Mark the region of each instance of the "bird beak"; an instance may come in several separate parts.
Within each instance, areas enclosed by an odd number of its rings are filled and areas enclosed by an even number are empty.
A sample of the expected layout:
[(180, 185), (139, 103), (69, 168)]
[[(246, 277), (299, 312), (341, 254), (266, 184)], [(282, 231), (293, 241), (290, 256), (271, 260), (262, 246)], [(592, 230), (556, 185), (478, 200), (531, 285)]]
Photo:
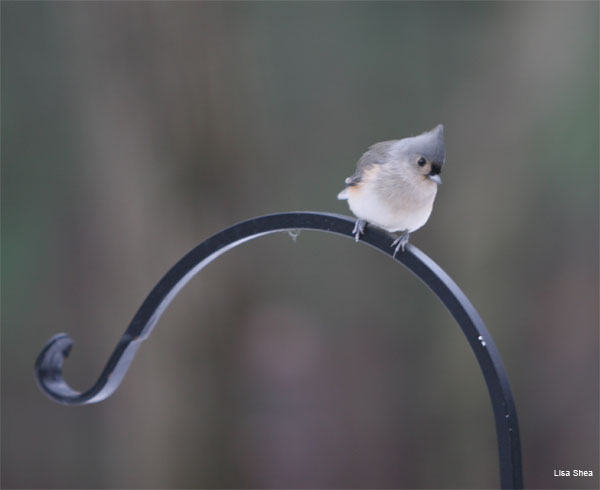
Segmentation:
[(440, 163), (432, 163), (430, 171), (428, 175), (428, 178), (437, 184), (440, 185), (442, 182), (441, 178), (439, 174), (440, 174), (442, 168), (442, 164)]
[(432, 175), (430, 174), (429, 173), (428, 178), (434, 182), (439, 185), (442, 184), (442, 180), (439, 174)]

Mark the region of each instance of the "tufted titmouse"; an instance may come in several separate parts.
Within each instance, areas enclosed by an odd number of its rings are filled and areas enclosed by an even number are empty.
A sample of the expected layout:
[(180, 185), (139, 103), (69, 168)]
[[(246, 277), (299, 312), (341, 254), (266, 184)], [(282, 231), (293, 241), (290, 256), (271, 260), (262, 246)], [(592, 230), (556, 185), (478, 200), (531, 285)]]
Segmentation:
[(442, 124), (433, 129), (417, 136), (374, 144), (359, 159), (355, 173), (345, 180), (347, 187), (338, 194), (338, 199), (347, 199), (350, 209), (358, 219), (353, 231), (357, 241), (364, 232), (365, 226), (369, 223), (391, 232), (401, 232), (400, 236), (393, 242), (394, 255), (408, 243), (409, 234), (421, 227), (426, 223), (431, 213), (438, 186), (441, 182), (440, 173), (445, 160), (445, 149)]

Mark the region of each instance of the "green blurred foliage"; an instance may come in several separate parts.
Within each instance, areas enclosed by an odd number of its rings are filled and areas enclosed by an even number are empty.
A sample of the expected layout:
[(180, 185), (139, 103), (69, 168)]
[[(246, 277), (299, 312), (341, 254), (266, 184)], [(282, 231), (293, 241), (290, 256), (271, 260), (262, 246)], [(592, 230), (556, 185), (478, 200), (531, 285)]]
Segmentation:
[[(335, 197), (361, 154), (373, 142), (415, 134), (444, 122), (447, 146), (444, 180), (429, 224), (410, 238), (454, 278), (480, 312), (499, 348), (513, 385), (521, 426), (527, 488), (590, 488), (598, 486), (598, 162), (599, 3), (595, 2), (17, 2), (1, 2), (2, 244), (2, 488), (495, 488), (498, 484), (496, 441), (487, 392), (473, 356), (449, 314), (414, 277), (370, 249), (338, 238), (304, 231), (295, 243), (285, 234), (263, 238), (232, 251), (208, 267), (182, 291), (141, 351), (119, 391), (102, 404), (76, 408), (56, 405), (43, 397), (33, 379), (33, 361), (47, 338), (66, 330), (76, 342), (65, 368), (67, 379), (82, 390), (92, 383), (138, 305), (167, 269), (190, 248), (224, 227), (259, 214), (300, 209), (349, 213)], [(571, 468), (592, 469), (594, 479), (556, 479), (553, 470)]]

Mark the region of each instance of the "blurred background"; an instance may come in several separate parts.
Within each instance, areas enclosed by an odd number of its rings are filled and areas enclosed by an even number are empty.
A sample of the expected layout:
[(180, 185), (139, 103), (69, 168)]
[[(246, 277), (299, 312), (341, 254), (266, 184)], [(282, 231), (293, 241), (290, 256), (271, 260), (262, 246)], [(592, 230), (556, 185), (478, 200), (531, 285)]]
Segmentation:
[[(481, 372), (459, 328), (434, 296), (405, 269), (368, 247), (332, 235), (304, 231), (295, 242), (285, 233), (264, 237), (237, 248), (208, 266), (180, 293), (140, 351), (119, 390), (105, 402), (85, 407), (63, 407), (45, 398), (35, 384), (32, 364), (50, 335), (67, 331), (76, 342), (64, 369), (67, 380), (79, 390), (91, 386), (141, 302), (164, 273), (188, 250), (223, 228), (253, 216), (282, 211), (311, 210), (349, 214), (346, 203), (335, 199), (359, 157), (373, 142), (413, 135), (444, 122), (447, 150), (444, 178), (430, 222), (410, 240), (446, 269), (474, 304), (495, 340), (511, 380), (520, 421), (526, 486), (530, 488), (598, 488), (598, 339), (598, 106), (599, 51), (597, 2), (300, 3), (274, 2), (5, 2), (1, 4), (2, 52), (2, 488), (493, 488), (499, 485), (496, 439), (491, 407)], [(594, 478), (555, 478), (554, 469), (594, 470)]]

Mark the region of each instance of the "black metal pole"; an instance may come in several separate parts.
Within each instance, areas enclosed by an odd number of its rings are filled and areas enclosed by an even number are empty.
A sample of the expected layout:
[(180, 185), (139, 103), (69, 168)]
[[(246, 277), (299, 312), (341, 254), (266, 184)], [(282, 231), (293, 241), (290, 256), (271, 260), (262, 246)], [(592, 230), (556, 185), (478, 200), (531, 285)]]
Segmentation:
[[(190, 279), (209, 263), (227, 251), (247, 241), (269, 233), (299, 229), (318, 230), (342, 235), (354, 239), (352, 232), (356, 220), (340, 215), (311, 212), (291, 212), (257, 217), (232, 226), (212, 236), (186, 254), (158, 283), (145, 300), (120, 340), (95, 384), (85, 392), (78, 392), (67, 384), (62, 376), (63, 363), (72, 346), (72, 340), (66, 333), (58, 334), (51, 338), (38, 356), (35, 365), (36, 378), (42, 391), (54, 401), (69, 405), (80, 405), (98, 402), (110, 396), (120, 384), (142, 341), (146, 339), (171, 301)], [(417, 248), (409, 244), (403, 252), (397, 254), (395, 260), (403, 264), (428, 286), (448, 309), (461, 328), (476, 357), (486, 382), (492, 404), (498, 441), (501, 488), (506, 489), (523, 489), (520, 441), (517, 416), (509, 381), (499, 354), (491, 337), (479, 315), (465, 295), (448, 275), (434, 262)], [(361, 240), (391, 257), (393, 253), (392, 243), (394, 237), (379, 229), (368, 227)]]

